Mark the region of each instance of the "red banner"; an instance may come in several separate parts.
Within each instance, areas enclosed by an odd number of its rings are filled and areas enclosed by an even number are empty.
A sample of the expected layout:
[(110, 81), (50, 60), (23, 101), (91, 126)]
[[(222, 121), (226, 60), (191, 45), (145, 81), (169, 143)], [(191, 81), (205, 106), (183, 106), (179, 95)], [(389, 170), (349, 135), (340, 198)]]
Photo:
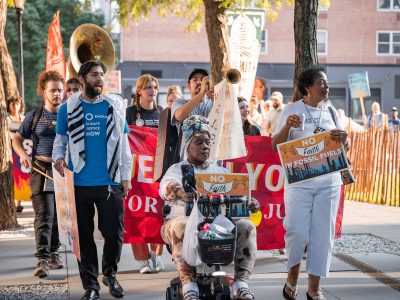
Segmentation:
[[(249, 156), (237, 159), (225, 161), (223, 165), (233, 172), (249, 174), (253, 197), (259, 201), (261, 208), (259, 212), (252, 215), (251, 219), (257, 227), (257, 245), (259, 250), (265, 250), (285, 248), (283, 220), (285, 213), (283, 198), (284, 174), (277, 152), (272, 152), (271, 138), (260, 136), (246, 136), (245, 141)], [(157, 130), (145, 127), (130, 126), (131, 131), (129, 135), (130, 146), (134, 157), (134, 164), (132, 176), (132, 189), (125, 200), (125, 222), (124, 243), (163, 243), (160, 234), (160, 229), (163, 222), (161, 209), (164, 201), (158, 196), (159, 184), (153, 182), (154, 159), (157, 139)], [(337, 220), (336, 237), (340, 237), (341, 223), (343, 210), (339, 210)], [(343, 196), (341, 200), (343, 205)]]
[(60, 11), (57, 11), (50, 26), (48, 30), (48, 38), (46, 58), (46, 71), (53, 70), (57, 71), (62, 75), (65, 80), (66, 76), (66, 66), (64, 52), (60, 27), (60, 22), (59, 15)]
[(124, 220), (124, 243), (164, 243), (159, 232), (163, 222), (162, 213), (163, 200), (159, 196), (158, 192), (159, 188), (159, 183), (153, 181), (154, 162), (157, 140), (157, 129), (140, 126), (130, 126), (129, 140), (131, 151), (133, 155), (132, 184), (132, 188), (124, 202), (125, 211)]
[(264, 250), (285, 248), (284, 237), (283, 219), (285, 214), (283, 199), (284, 171), (281, 166), (278, 153), (272, 151), (271, 142), (271, 138), (262, 136), (245, 136), (246, 147), (249, 154), (245, 157), (224, 162), (224, 165), (231, 171), (237, 173), (248, 173), (250, 178), (251, 195), (259, 201), (261, 208), (259, 212), (252, 215), (252, 220), (257, 228), (257, 246), (259, 250)]

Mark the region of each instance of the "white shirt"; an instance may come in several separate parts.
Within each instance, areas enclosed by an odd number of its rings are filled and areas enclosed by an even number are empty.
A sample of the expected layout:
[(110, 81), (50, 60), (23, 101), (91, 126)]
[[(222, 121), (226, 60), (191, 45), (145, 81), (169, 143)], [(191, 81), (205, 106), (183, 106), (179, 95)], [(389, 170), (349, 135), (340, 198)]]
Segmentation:
[[(274, 135), (278, 133), (285, 124), (288, 116), (294, 114), (302, 113), (305, 115), (304, 130), (301, 130), (297, 128), (291, 128), (288, 137), (288, 141), (306, 137), (309, 136), (314, 135), (314, 130), (318, 127), (325, 129), (325, 131), (331, 130), (337, 128), (328, 108), (328, 105), (323, 104), (321, 109), (310, 106), (306, 104), (301, 100), (300, 100), (293, 103), (286, 105), (283, 109), (274, 133)], [(289, 185), (286, 178), (285, 185), (285, 189), (296, 187), (308, 188), (321, 187), (336, 186), (342, 184), (340, 172), (336, 172), (330, 174), (316, 177), (310, 180), (293, 183)], [(343, 125), (335, 108), (331, 106), (332, 109), (335, 116), (335, 121), (339, 124), (339, 129), (345, 130)]]

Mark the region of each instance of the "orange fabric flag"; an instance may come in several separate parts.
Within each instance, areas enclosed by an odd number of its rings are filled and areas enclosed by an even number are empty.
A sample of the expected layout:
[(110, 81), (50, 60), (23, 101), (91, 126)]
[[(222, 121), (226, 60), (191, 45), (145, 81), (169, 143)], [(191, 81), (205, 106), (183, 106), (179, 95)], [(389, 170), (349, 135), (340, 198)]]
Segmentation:
[(66, 65), (62, 40), (60, 25), (59, 15), (60, 11), (57, 11), (49, 27), (48, 34), (48, 38), (46, 58), (46, 71), (53, 70), (58, 71), (62, 75), (65, 80), (66, 76)]

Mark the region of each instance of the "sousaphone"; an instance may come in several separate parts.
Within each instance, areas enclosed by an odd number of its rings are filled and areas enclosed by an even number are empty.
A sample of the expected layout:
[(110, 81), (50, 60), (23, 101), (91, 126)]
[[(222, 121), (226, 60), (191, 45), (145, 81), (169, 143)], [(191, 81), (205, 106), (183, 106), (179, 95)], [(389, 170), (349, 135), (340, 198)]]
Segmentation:
[(70, 39), (70, 56), (67, 63), (68, 78), (74, 77), (83, 63), (90, 60), (97, 60), (103, 62), (107, 69), (106, 76), (110, 73), (114, 66), (115, 60), (115, 49), (112, 40), (106, 31), (102, 28), (94, 24), (87, 23), (79, 26), (74, 30)]

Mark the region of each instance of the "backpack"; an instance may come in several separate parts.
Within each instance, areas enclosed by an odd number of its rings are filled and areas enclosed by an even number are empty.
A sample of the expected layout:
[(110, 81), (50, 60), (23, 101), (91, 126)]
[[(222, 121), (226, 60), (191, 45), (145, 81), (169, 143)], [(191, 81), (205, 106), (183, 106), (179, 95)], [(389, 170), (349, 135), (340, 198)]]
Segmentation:
[(32, 140), (33, 144), (32, 151), (32, 161), (35, 157), (35, 152), (38, 142), (38, 138), (35, 132), (36, 127), (42, 115), (44, 107), (42, 106), (38, 107), (37, 107), (33, 116), (32, 121), (30, 126), (32, 134)]

